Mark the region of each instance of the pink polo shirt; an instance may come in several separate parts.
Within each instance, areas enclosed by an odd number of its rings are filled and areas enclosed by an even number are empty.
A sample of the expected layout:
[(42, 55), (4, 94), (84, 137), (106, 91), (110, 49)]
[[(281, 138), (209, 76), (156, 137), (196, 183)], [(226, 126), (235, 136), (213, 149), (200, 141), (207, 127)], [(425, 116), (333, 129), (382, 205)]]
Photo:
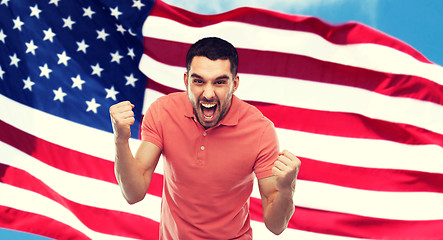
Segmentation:
[(233, 96), (231, 108), (225, 118), (216, 126), (206, 130), (199, 124), (194, 115), (191, 103), (185, 92), (169, 94), (160, 98), (151, 105), (144, 117), (142, 127), (142, 140), (151, 142), (161, 148), (164, 159), (164, 182), (160, 226), (160, 239), (178, 239), (182, 240), (213, 239), (252, 239), (252, 230), (250, 226), (249, 201), (253, 186), (254, 175), (259, 179), (274, 175), (271, 170), (278, 155), (278, 142), (273, 124), (254, 107)]

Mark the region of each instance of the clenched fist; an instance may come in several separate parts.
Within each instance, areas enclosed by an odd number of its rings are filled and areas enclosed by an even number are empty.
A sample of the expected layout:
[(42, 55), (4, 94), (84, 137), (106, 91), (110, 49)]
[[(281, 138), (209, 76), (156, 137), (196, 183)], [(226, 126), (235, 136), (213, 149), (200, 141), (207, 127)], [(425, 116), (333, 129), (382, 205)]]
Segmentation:
[(115, 142), (122, 141), (127, 141), (131, 137), (131, 133), (130, 128), (135, 122), (134, 113), (132, 110), (135, 106), (128, 101), (124, 101), (111, 106), (109, 110), (114, 131)]
[(277, 186), (280, 189), (288, 189), (295, 190), (295, 185), (296, 179), (301, 165), (301, 161), (294, 155), (290, 152), (286, 150), (282, 151), (284, 152), (279, 153), (278, 159), (276, 160), (272, 169), (274, 176), (276, 176)]

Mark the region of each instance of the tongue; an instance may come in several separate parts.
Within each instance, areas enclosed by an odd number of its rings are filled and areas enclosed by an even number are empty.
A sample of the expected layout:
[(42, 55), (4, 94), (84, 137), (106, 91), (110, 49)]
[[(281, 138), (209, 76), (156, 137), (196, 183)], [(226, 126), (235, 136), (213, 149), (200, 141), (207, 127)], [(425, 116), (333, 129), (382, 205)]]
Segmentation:
[(212, 117), (214, 115), (216, 108), (217, 107), (208, 108), (202, 107), (203, 113), (206, 117)]

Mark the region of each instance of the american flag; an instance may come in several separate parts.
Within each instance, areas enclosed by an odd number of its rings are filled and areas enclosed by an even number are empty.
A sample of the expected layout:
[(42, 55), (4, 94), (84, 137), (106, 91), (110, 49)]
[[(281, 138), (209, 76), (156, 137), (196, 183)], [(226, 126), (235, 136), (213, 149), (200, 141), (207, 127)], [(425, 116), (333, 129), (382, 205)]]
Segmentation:
[(264, 227), (259, 193), (256, 188), (251, 197), (251, 218), (255, 239), (440, 239), (443, 234), (443, 142), (443, 68), (430, 62), (418, 52), (403, 42), (356, 22), (333, 26), (313, 17), (295, 16), (253, 8), (242, 8), (218, 15), (200, 15), (156, 1), (120, 1), (44, 0), (15, 1), (1, 0), (0, 8), (0, 227), (24, 231), (58, 239), (158, 239), (158, 227), (162, 189), (162, 162), (157, 168), (146, 198), (138, 204), (128, 205), (124, 200), (116, 183), (113, 169), (114, 147), (108, 109), (111, 104), (127, 99), (135, 104), (136, 122), (132, 130), (131, 148), (134, 152), (139, 144), (139, 126), (142, 115), (155, 99), (167, 93), (184, 90), (183, 79), (186, 51), (193, 42), (205, 36), (217, 36), (228, 40), (238, 49), (240, 82), (236, 95), (254, 105), (273, 121), (277, 129), (281, 147), (293, 152), (303, 161), (294, 198), (296, 210), (285, 232), (276, 238)]

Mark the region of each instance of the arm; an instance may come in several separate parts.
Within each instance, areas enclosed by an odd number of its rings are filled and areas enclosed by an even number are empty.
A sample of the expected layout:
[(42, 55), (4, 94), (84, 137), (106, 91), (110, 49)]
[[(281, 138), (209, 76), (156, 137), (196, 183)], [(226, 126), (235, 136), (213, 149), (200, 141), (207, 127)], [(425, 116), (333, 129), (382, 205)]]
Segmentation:
[(265, 224), (270, 231), (277, 235), (283, 232), (286, 228), (294, 212), (294, 207), (293, 198), (295, 187), (296, 178), (298, 173), (301, 162), (297, 157), (288, 151), (284, 150), (279, 156), (273, 167), (272, 171), (274, 175), (270, 177), (261, 179), (258, 182), (263, 208), (263, 216)]
[(128, 202), (128, 203), (133, 204), (142, 200), (146, 194), (154, 171), (159, 159), (161, 152), (160, 148), (149, 142), (143, 141), (140, 146), (134, 158), (129, 146), (130, 131), (130, 127), (135, 121), (132, 109), (134, 107), (130, 102), (126, 101), (111, 106), (110, 111), (111, 119), (114, 131), (114, 138), (116, 147), (115, 164), (115, 174), (123, 195)]

